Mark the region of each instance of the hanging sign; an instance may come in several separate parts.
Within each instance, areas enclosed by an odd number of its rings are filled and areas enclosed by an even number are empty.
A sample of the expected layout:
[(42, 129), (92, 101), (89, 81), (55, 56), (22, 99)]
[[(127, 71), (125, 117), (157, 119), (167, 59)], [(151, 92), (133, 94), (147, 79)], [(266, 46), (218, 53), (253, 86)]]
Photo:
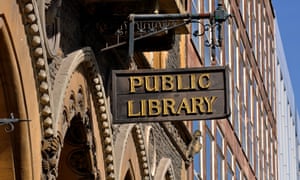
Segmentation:
[(195, 120), (218, 119), (228, 117), (230, 113), (229, 109), (228, 92), (228, 67), (221, 67), (212, 67), (196, 68), (164, 70), (143, 69), (141, 70), (113, 70), (112, 75), (112, 100), (113, 123), (153, 122), (166, 121), (178, 121)]

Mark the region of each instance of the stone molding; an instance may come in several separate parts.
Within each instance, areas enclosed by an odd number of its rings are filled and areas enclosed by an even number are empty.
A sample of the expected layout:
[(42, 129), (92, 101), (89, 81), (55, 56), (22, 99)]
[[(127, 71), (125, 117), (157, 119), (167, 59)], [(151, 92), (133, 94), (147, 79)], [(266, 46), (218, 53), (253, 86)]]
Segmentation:
[[(55, 179), (57, 175), (57, 168), (56, 170), (58, 153), (60, 150), (62, 141), (61, 137), (57, 132), (57, 126), (55, 125), (59, 112), (58, 106), (54, 103), (60, 103), (53, 99), (53, 93), (56, 94), (58, 90), (50, 91), (57, 88), (51, 86), (51, 80), (49, 70), (48, 58), (52, 58), (50, 51), (46, 48), (48, 39), (45, 36), (45, 27), (41, 18), (46, 18), (40, 16), (40, 11), (44, 11), (44, 9), (39, 9), (45, 1), (25, 0), (20, 0), (20, 6), (23, 16), (23, 20), (28, 39), (28, 43), (31, 50), (32, 61), (34, 66), (36, 83), (38, 88), (37, 90), (39, 98), (40, 119), (42, 130), (42, 159), (43, 174), (41, 178), (46, 179)], [(111, 116), (109, 106), (105, 98), (102, 80), (94, 58), (93, 52), (89, 48), (84, 48), (81, 51), (84, 58), (79, 60), (83, 61), (87, 61), (86, 65), (90, 70), (89, 78), (93, 85), (92, 91), (95, 104), (98, 122), (102, 140), (106, 169), (106, 179), (115, 179), (113, 155), (113, 148), (112, 143), (113, 139), (110, 125), (111, 123)], [(87, 58), (88, 56), (93, 58)]]

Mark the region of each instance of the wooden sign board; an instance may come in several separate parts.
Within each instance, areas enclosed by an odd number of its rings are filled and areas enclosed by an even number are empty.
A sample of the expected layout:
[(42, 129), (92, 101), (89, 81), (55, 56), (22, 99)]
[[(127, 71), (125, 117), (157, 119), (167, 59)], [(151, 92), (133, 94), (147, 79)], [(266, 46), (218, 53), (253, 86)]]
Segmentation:
[(184, 69), (160, 70), (147, 69), (137, 70), (113, 70), (112, 75), (112, 100), (113, 123), (155, 122), (164, 121), (177, 121), (196, 120), (217, 119), (229, 117), (230, 112), (229, 108), (228, 87), (228, 67), (215, 67), (193, 68)]

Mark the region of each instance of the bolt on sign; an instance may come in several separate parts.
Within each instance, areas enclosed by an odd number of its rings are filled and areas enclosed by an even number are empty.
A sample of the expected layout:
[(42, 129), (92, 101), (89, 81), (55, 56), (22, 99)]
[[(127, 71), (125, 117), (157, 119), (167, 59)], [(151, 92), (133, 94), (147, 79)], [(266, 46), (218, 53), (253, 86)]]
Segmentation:
[(112, 107), (113, 117), (113, 123), (155, 122), (164, 121), (177, 121), (194, 120), (217, 119), (228, 117), (230, 113), (229, 109), (228, 88), (228, 67), (220, 66), (222, 67), (212, 67), (196, 68), (164, 70), (145, 69), (141, 70), (113, 70), (112, 75), (112, 97), (113, 103)]

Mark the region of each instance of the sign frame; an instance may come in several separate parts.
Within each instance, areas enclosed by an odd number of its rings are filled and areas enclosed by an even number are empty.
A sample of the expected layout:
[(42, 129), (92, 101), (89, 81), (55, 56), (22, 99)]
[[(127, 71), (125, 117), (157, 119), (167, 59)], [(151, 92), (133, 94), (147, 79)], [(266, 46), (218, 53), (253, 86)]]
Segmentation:
[[(222, 119), (226, 118), (230, 116), (229, 86), (229, 70), (228, 66), (212, 66), (208, 67), (192, 68), (168, 69), (148, 69), (126, 70), (112, 70), (112, 102), (113, 124), (134, 123), (164, 122), (165, 121), (182, 121), (205, 120), (209, 120)], [(208, 113), (188, 115), (156, 116), (130, 117), (127, 112), (127, 117), (124, 116), (124, 111), (123, 107), (129, 111), (128, 104), (123, 104), (124, 99), (130, 99), (139, 100), (143, 97), (152, 97), (157, 94), (157, 98), (164, 98), (163, 93), (169, 97), (185, 97), (191, 95), (201, 94), (204, 98), (207, 92), (207, 95), (212, 94), (218, 94), (218, 97), (221, 96), (221, 100), (218, 100), (217, 110), (223, 112)], [(178, 77), (179, 75), (186, 76), (189, 74), (204, 74), (207, 73), (212, 74), (211, 78), (215, 78), (212, 86), (215, 88), (199, 89), (198, 90), (194, 89), (191, 91), (187, 90), (177, 91), (155, 92), (150, 93), (146, 92), (138, 92), (130, 93), (129, 90), (131, 87), (129, 82), (124, 84), (124, 80), (128, 79), (128, 82), (130, 77), (149, 77), (169, 75), (173, 75)], [(128, 86), (128, 94), (126, 90)]]

